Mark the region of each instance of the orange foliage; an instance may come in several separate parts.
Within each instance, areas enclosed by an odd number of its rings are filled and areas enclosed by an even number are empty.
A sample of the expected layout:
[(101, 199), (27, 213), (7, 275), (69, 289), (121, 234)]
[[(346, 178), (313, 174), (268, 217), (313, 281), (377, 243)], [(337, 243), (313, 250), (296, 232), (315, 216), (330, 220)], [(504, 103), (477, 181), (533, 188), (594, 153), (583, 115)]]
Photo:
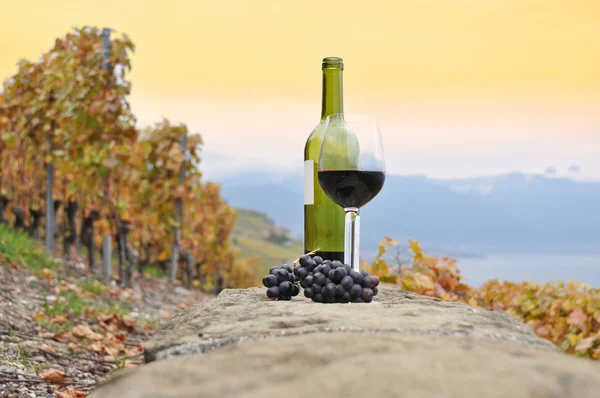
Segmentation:
[(461, 282), (462, 278), (456, 260), (448, 257), (439, 257), (425, 253), (418, 242), (409, 240), (409, 247), (412, 254), (411, 265), (387, 263), (383, 258), (391, 248), (398, 247), (398, 243), (386, 237), (379, 245), (380, 250), (372, 264), (365, 264), (363, 267), (384, 280), (394, 282), (405, 290), (450, 301), (458, 301), (490, 310), (503, 311), (527, 324), (541, 337), (551, 341), (566, 352), (579, 356), (600, 360), (600, 290), (578, 282), (551, 282), (540, 284), (531, 281), (518, 283), (494, 280), (488, 281), (478, 289), (474, 289)]

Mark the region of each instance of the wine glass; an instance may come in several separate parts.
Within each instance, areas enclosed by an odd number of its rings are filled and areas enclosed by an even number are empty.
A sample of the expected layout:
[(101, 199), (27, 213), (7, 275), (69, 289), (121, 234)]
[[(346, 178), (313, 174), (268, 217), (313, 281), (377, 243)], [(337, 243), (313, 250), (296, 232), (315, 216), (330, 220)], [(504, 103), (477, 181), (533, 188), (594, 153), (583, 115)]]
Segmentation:
[(355, 271), (359, 271), (359, 243), (360, 239), (359, 210), (373, 199), (382, 189), (385, 179), (385, 166), (382, 141), (377, 119), (372, 115), (335, 113), (328, 116), (325, 120), (319, 160), (318, 176), (319, 184), (327, 196), (346, 211), (345, 226), (344, 263), (349, 264)]

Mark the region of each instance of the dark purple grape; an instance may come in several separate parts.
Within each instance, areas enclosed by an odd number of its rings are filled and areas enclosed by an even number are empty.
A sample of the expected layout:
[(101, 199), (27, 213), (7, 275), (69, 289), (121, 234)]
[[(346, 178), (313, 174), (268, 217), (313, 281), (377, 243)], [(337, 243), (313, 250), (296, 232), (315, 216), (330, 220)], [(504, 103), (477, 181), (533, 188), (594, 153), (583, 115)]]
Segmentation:
[(271, 266), (269, 273), (271, 274), (275, 274), (275, 271), (279, 270), (281, 268), (277, 266), (273, 266), (272, 268)]
[(293, 278), (293, 283), (301, 281), (302, 280), (298, 277), (294, 275)]
[(289, 301), (291, 300), (291, 296), (280, 296), (278, 299), (278, 300), (283, 301)]
[(279, 269), (275, 271), (274, 274), (277, 278), (279, 282), (280, 283), (288, 280), (288, 272), (282, 269)]
[(364, 277), (360, 272), (352, 271), (351, 271), (350, 275), (352, 278), (355, 284), (358, 284), (362, 286), (364, 278)]
[(306, 280), (301, 280), (300, 282), (300, 286), (304, 289), (308, 288), (307, 287), (305, 281)]
[(364, 277), (369, 276), (369, 273), (365, 270), (361, 270), (360, 272)]
[(287, 264), (285, 264), (280, 267), (289, 273), (292, 273), (293, 271), (293, 267)]
[(305, 279), (308, 274), (308, 270), (305, 268), (301, 268), (298, 270), (298, 274), (297, 274), (300, 279)]
[(279, 287), (275, 286), (274, 286), (267, 289), (267, 297), (270, 298), (275, 298), (279, 297), (280, 293)]
[(347, 271), (342, 267), (337, 267), (339, 268), (335, 269), (334, 276), (333, 278), (330, 277), (331, 280), (332, 278), (336, 283), (340, 283), (340, 282), (344, 277), (348, 275)]
[(341, 263), (339, 260), (334, 260), (336, 261), (333, 261), (331, 265), (332, 267), (332, 268), (336, 269), (340, 267), (343, 267), (342, 261)]
[(350, 290), (352, 287), (354, 283), (351, 277), (350, 276), (347, 276), (343, 277), (340, 283), (341, 286), (346, 290)]
[(378, 289), (379, 288), (375, 287), (373, 289), (372, 287), (373, 296), (376, 296), (378, 293)]
[(323, 264), (327, 265), (331, 265), (332, 261), (328, 259), (327, 259), (323, 261)]
[(354, 299), (361, 296), (362, 292), (362, 287), (358, 284), (354, 284), (349, 291), (349, 293), (352, 299)]
[(300, 291), (300, 287), (298, 285), (294, 284), (291, 289), (291, 296), (294, 297), (298, 295)]
[(325, 285), (326, 277), (324, 274), (319, 272), (314, 274), (313, 279), (314, 283), (324, 286)]
[(301, 266), (297, 266), (293, 268), (293, 274), (297, 276), (298, 275), (298, 271), (303, 268)]
[(309, 299), (313, 297), (314, 293), (312, 289), (310, 288), (305, 288), (304, 291), (304, 296)]
[(299, 264), (302, 266), (306, 266), (306, 263), (311, 259), (309, 255), (304, 255), (299, 258)]
[(315, 261), (312, 259), (308, 261), (304, 267), (308, 270), (307, 271), (311, 272), (315, 269), (317, 265)]
[(372, 277), (370, 276), (368, 276), (364, 278), (363, 286), (370, 289), (370, 288), (374, 287), (374, 281)]
[(344, 269), (346, 269), (348, 276), (351, 273), (352, 269), (352, 268), (349, 264), (345, 264), (343, 265)]
[(331, 267), (327, 264), (323, 263), (325, 264), (321, 266), (321, 268), (320, 272), (324, 274), (324, 275), (328, 275), (328, 274), (331, 269)]
[(338, 284), (338, 285), (335, 286), (335, 296), (339, 298), (339, 297), (343, 296), (346, 291), (343, 286)]
[(373, 296), (373, 292), (372, 289), (365, 287), (362, 292), (361, 296), (365, 301), (370, 300), (371, 300)]
[(356, 303), (364, 303), (365, 301), (362, 297), (358, 297), (351, 300), (353, 301), (351, 302)]
[(328, 303), (336, 303), (336, 298), (334, 297), (329, 297), (329, 296), (325, 298), (325, 302)]
[(313, 261), (317, 264), (315, 265), (319, 265), (323, 263), (323, 261), (322, 257), (318, 256), (314, 256), (316, 257), (313, 257)]
[(312, 298), (313, 301), (316, 302), (324, 302), (324, 298), (322, 294), (320, 293), (316, 294), (314, 294), (314, 296)]
[(322, 285), (314, 283), (311, 288), (312, 288), (313, 292), (315, 295), (321, 293), (322, 289), (323, 289)]
[(347, 303), (351, 301), (351, 297), (349, 293), (350, 292), (345, 292), (339, 300), (342, 303)]
[(278, 285), (278, 281), (276, 276), (274, 275), (268, 275), (263, 278), (263, 285), (268, 288), (273, 286), (277, 286)]
[(305, 286), (303, 286), (304, 288), (313, 286), (314, 281), (314, 277), (312, 275), (308, 275), (303, 281), (303, 282)]
[(280, 295), (283, 296), (291, 296), (292, 288), (292, 283), (288, 281), (283, 281), (285, 282), (280, 283), (279, 287)]
[(328, 279), (330, 279), (332, 281), (336, 280), (335, 279), (335, 271), (336, 271), (335, 269), (331, 269), (328, 273), (327, 275)]
[(380, 283), (380, 281), (378, 277), (376, 276), (371, 276), (374, 282), (373, 287), (377, 287)]
[(328, 297), (335, 297), (335, 289), (336, 285), (333, 283), (328, 283), (325, 287), (325, 296)]

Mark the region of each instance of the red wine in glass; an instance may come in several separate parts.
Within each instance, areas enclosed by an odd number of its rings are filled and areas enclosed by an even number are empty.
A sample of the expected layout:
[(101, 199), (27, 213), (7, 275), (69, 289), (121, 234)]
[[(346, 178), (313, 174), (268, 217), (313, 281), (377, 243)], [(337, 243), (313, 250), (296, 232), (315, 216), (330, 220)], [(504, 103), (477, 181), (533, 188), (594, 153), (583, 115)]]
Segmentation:
[(323, 170), (318, 172), (318, 177), (319, 183), (324, 192), (337, 204), (344, 208), (361, 208), (371, 201), (381, 190), (385, 181), (385, 172), (381, 171), (345, 170)]

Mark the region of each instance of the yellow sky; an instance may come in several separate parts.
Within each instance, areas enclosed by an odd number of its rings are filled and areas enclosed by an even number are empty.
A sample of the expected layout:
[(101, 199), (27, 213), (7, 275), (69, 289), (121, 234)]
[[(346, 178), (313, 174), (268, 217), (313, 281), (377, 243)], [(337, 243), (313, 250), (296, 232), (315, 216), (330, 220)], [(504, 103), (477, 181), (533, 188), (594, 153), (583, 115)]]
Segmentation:
[[(283, 142), (298, 147), (298, 152), (279, 150), (277, 162), (299, 158), (304, 139), (318, 119), (320, 100), (320, 59), (326, 56), (342, 56), (345, 61), (346, 106), (379, 114), (388, 146), (401, 159), (429, 159), (420, 166), (397, 160), (397, 171), (441, 173), (441, 169), (456, 168), (455, 174), (464, 174), (470, 166), (452, 158), (431, 167), (431, 159), (448, 156), (448, 148), (459, 156), (498, 158), (497, 163), (476, 163), (474, 167), (489, 172), (512, 168), (540, 168), (542, 164), (578, 162), (592, 174), (600, 176), (600, 124), (600, 2), (596, 0), (419, 0), (404, 1), (302, 0), (137, 0), (38, 0), (22, 1), (0, 0), (0, 79), (13, 74), (18, 58), (35, 59), (72, 26), (95, 25), (127, 33), (137, 45), (130, 76), (134, 89), (130, 102), (143, 124), (165, 116), (184, 121), (205, 136), (209, 149), (239, 158), (256, 141), (269, 140), (267, 147), (275, 151)], [(238, 150), (223, 142), (225, 134), (239, 143)], [(517, 159), (514, 149), (530, 154)]]

